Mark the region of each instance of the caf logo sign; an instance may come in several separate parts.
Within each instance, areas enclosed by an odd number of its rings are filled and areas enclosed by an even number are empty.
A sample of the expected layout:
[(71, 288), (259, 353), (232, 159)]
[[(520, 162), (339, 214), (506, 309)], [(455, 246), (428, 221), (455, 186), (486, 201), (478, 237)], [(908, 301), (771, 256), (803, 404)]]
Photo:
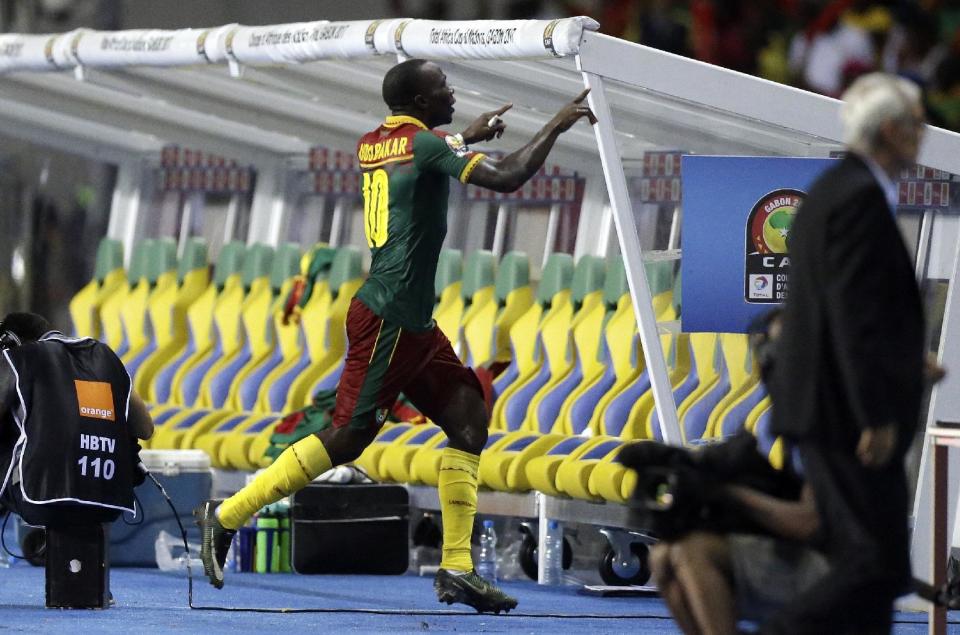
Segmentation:
[(749, 304), (781, 303), (786, 299), (788, 287), (790, 234), (796, 213), (806, 194), (800, 190), (785, 188), (768, 193), (757, 201), (750, 212), (746, 222), (745, 247), (744, 299)]

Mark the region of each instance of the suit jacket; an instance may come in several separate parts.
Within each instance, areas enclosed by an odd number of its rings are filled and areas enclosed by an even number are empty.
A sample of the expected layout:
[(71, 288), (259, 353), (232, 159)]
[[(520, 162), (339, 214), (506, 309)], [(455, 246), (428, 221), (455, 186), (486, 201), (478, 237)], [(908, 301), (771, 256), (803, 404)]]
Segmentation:
[(796, 217), (789, 238), (791, 264), (788, 296), (770, 389), (773, 402), (773, 431), (790, 439), (825, 444), (834, 449), (854, 449), (862, 429), (894, 422), (899, 426), (900, 453), (907, 451), (918, 421), (923, 389), (924, 327), (921, 300), (912, 262), (882, 190), (864, 161), (852, 153), (817, 179)]

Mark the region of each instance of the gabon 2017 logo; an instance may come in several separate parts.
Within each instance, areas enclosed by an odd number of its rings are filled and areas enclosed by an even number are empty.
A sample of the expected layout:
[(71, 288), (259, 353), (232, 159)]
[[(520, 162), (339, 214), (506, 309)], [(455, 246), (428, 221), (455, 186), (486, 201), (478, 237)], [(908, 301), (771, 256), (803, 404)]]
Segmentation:
[(746, 237), (744, 287), (744, 298), (747, 303), (758, 304), (769, 304), (782, 303), (787, 297), (790, 261), (789, 256), (790, 234), (796, 213), (806, 194), (798, 189), (785, 188), (772, 191), (759, 199), (753, 207), (746, 221)]

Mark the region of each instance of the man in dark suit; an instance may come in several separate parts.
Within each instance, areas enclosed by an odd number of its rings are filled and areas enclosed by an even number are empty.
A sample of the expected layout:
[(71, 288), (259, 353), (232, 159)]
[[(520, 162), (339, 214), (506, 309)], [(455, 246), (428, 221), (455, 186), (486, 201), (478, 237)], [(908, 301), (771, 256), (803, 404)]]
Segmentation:
[(905, 592), (910, 579), (907, 515), (908, 493), (903, 460), (918, 425), (924, 381), (924, 326), (921, 300), (912, 262), (893, 216), (898, 194), (893, 179), (916, 161), (924, 123), (919, 89), (905, 80), (873, 73), (857, 80), (845, 94), (842, 113), (848, 156), (817, 179), (796, 218), (789, 239), (791, 263), (790, 292), (784, 313), (783, 331), (770, 388), (774, 406), (773, 430), (799, 446), (803, 472), (812, 488), (822, 522), (819, 539), (830, 565), (830, 573), (816, 586), (798, 597), (763, 630), (770, 633), (889, 632), (893, 599)]

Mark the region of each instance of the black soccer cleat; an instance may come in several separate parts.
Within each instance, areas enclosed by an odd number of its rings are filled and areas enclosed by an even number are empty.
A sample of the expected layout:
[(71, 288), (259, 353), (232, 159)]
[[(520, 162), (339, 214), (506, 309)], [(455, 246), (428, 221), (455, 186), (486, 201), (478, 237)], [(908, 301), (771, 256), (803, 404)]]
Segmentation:
[(224, 586), (223, 568), (226, 560), (227, 554), (236, 531), (223, 527), (217, 518), (215, 512), (216, 508), (223, 501), (215, 500), (207, 500), (195, 509), (193, 513), (197, 524), (201, 531), (201, 560), (203, 565), (204, 573), (215, 588), (220, 589)]
[(517, 606), (517, 600), (507, 595), (488, 581), (483, 578), (474, 570), (464, 575), (455, 575), (442, 568), (437, 573), (434, 582), (434, 587), (439, 601), (447, 604), (460, 603), (473, 607), (478, 613), (493, 613), (508, 612)]

